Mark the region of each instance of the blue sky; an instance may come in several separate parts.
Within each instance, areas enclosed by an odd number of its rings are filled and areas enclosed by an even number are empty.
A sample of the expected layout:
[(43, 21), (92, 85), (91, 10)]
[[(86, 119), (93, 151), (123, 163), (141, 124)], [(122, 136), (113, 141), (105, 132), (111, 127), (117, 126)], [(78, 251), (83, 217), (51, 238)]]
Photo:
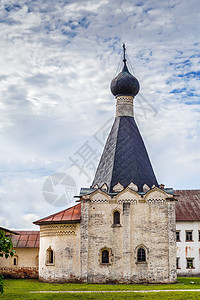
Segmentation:
[[(115, 113), (115, 100), (109, 89), (110, 82), (115, 75), (121, 58), (122, 45), (125, 41), (129, 60), (129, 68), (139, 80), (141, 88), (140, 93), (135, 99), (135, 117), (146, 145), (159, 183), (175, 189), (200, 189), (200, 103), (199, 99), (200, 89), (200, 25), (199, 20), (200, 2), (196, 0), (187, 1), (183, 0), (161, 1), (157, 0), (133, 1), (106, 0), (90, 1), (42, 1), (2, 0), (0, 14), (0, 108), (1, 112), (0, 125), (0, 202), (1, 206), (0, 217), (1, 226), (20, 229), (33, 228), (32, 221), (65, 208), (75, 203), (71, 194), (58, 202), (54, 197), (54, 190), (47, 196), (44, 191), (51, 180), (58, 196), (67, 185), (66, 180), (70, 178), (75, 192), (79, 193), (80, 187), (89, 187), (104, 143)], [(81, 160), (81, 156), (86, 147), (91, 151)], [(65, 179), (59, 190), (56, 182)]]

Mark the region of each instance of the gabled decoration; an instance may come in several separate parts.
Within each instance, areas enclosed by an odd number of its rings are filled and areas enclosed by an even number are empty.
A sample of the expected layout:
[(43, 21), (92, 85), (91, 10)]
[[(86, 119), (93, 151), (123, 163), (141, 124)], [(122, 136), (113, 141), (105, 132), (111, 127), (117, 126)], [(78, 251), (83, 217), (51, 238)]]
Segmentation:
[(120, 192), (125, 188), (119, 183), (118, 183), (113, 187), (113, 191), (116, 192)]
[(107, 194), (105, 190), (100, 189), (93, 191), (89, 196), (89, 200), (94, 203), (95, 202), (100, 203), (104, 202), (108, 202), (110, 200), (110, 196)]
[(99, 187), (97, 183), (94, 187), (94, 189), (98, 189)]
[(106, 183), (104, 183), (101, 188), (101, 190), (103, 190), (108, 191), (108, 187)]
[(145, 192), (145, 193), (149, 191), (150, 189), (150, 187), (146, 184), (144, 184), (143, 187), (143, 192)]
[(165, 191), (157, 187), (153, 188), (155, 189), (149, 189), (151, 190), (147, 191), (143, 198), (144, 199), (147, 201), (150, 199), (173, 199), (174, 196), (173, 193), (168, 193)]
[(132, 182), (128, 185), (128, 189), (129, 188), (132, 190), (137, 192), (138, 190), (138, 186), (136, 185)]
[(128, 187), (126, 187), (126, 188), (119, 192), (118, 193), (117, 195), (112, 198), (117, 201), (119, 203), (127, 202), (130, 203), (137, 203), (138, 199), (139, 201), (141, 197), (138, 192), (133, 191), (133, 190)]

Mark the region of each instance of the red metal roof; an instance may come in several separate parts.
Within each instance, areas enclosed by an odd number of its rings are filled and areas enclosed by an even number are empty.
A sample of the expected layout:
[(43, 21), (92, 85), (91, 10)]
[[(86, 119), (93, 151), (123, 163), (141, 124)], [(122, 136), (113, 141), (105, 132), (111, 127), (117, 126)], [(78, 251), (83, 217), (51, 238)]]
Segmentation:
[(174, 191), (176, 195), (178, 195), (180, 196), (175, 199), (179, 200), (176, 202), (176, 221), (196, 221), (200, 220), (200, 190), (176, 190)]
[(17, 235), (12, 236), (12, 240), (14, 248), (39, 248), (39, 238), (40, 234), (39, 231), (16, 231)]
[(34, 222), (34, 224), (39, 225), (50, 223), (58, 223), (56, 222), (62, 223), (74, 221), (80, 221), (81, 213), (81, 205), (80, 203), (78, 204), (62, 211), (49, 216)]

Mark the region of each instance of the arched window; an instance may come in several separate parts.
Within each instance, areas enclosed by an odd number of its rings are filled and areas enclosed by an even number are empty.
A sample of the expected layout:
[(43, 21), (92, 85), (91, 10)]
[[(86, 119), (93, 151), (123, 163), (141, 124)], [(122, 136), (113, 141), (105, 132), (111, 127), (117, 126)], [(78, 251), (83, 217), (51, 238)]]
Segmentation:
[(52, 247), (49, 247), (46, 252), (46, 263), (49, 264), (54, 264), (54, 251), (50, 248)]
[(49, 263), (53, 263), (53, 250), (49, 250)]
[(14, 266), (18, 265), (18, 256), (14, 256), (13, 259), (13, 264)]
[(103, 250), (102, 253), (102, 263), (109, 263), (109, 251), (107, 250)]
[(120, 213), (117, 211), (115, 211), (113, 215), (113, 221), (114, 225), (120, 224)]
[(140, 247), (137, 252), (137, 261), (140, 262), (145, 262), (146, 260), (146, 253), (144, 248), (142, 247)]

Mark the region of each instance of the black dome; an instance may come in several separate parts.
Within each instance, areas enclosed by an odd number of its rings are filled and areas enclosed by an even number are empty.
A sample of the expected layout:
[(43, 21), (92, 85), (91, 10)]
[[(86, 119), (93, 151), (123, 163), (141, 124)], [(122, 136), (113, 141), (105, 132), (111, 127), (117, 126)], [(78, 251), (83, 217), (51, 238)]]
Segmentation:
[(135, 96), (138, 94), (140, 86), (138, 81), (129, 71), (126, 65), (126, 62), (124, 62), (124, 66), (122, 70), (112, 81), (110, 87), (111, 91), (114, 96), (123, 95), (128, 95)]

